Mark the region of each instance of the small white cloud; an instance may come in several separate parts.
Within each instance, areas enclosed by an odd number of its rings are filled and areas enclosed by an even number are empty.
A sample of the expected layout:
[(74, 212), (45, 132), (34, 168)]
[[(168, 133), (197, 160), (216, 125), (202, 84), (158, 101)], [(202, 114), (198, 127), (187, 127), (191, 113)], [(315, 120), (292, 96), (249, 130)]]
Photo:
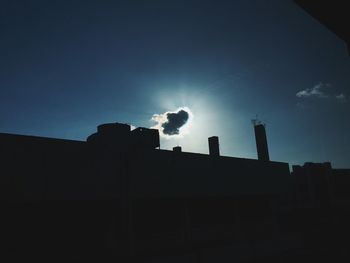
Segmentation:
[[(328, 88), (332, 86), (331, 84), (327, 83), (320, 82), (312, 88), (308, 88), (300, 91), (295, 94), (299, 98), (327, 98), (330, 100), (335, 100), (343, 103), (347, 102), (347, 97), (342, 93), (337, 94), (335, 93), (326, 92)], [(304, 108), (305, 107), (305, 103), (300, 103), (298, 102), (297, 106), (300, 108)]]
[(347, 100), (346, 96), (342, 93), (339, 94), (334, 97), (337, 99), (337, 100), (342, 102), (346, 102)]
[(331, 85), (327, 83), (320, 82), (318, 84), (311, 88), (308, 88), (304, 90), (302, 90), (296, 93), (296, 96), (300, 98), (311, 97), (324, 98), (328, 98), (329, 96), (323, 90), (326, 88), (330, 87)]

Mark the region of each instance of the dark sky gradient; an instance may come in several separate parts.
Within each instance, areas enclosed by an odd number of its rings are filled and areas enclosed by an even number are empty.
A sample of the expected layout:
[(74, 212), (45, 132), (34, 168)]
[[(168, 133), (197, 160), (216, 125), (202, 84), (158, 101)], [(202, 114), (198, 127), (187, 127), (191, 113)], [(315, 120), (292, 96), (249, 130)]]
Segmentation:
[[(162, 148), (168, 148), (180, 144), (184, 151), (207, 152), (207, 136), (219, 135), (222, 155), (256, 158), (253, 129), (250, 121), (256, 114), (266, 123), (271, 159), (299, 165), (306, 161), (331, 161), (334, 167), (350, 167), (349, 112), (350, 102), (334, 98), (340, 94), (350, 98), (350, 60), (344, 43), (290, 0), (194, 1), (189, 0), (135, 1), (73, 1), (32, 1), (2, 0), (0, 11), (0, 132), (4, 132), (83, 140), (94, 131), (96, 125), (106, 122), (124, 122), (139, 126), (151, 127), (154, 123), (150, 121), (152, 115), (174, 110), (187, 105), (194, 114), (192, 133), (182, 139), (161, 141)], [(321, 82), (327, 84), (323, 90), (327, 98), (312, 96), (299, 98), (295, 94), (302, 90), (311, 89)]]

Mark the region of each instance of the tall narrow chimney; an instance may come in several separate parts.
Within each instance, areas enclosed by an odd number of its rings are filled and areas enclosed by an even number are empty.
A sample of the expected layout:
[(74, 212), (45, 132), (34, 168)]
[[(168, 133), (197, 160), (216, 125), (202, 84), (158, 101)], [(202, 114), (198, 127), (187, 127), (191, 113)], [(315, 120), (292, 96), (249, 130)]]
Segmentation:
[(220, 155), (219, 148), (219, 138), (217, 136), (213, 136), (208, 138), (209, 148), (209, 154), (213, 156), (218, 156)]
[(269, 156), (267, 140), (266, 136), (265, 125), (260, 123), (255, 123), (254, 126), (255, 135), (257, 151), (258, 156), (258, 160), (269, 161)]

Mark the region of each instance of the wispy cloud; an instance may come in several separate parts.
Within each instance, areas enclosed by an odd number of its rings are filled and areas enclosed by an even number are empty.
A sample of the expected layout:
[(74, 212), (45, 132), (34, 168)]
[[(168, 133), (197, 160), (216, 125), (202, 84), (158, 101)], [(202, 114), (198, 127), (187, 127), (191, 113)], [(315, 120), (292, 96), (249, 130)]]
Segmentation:
[(330, 92), (329, 89), (332, 85), (328, 83), (319, 82), (319, 83), (314, 86), (315, 87), (305, 89), (297, 92), (295, 97), (302, 98), (315, 98), (330, 99), (335, 100), (339, 102), (343, 102), (343, 103), (347, 102), (347, 98), (345, 94), (342, 93), (336, 94)]
[(331, 86), (330, 84), (321, 82), (311, 88), (308, 88), (304, 90), (302, 90), (296, 93), (296, 96), (300, 98), (309, 97), (326, 98), (330, 97), (323, 90)]
[(341, 93), (337, 95), (335, 95), (335, 97), (336, 99), (341, 102), (347, 102), (347, 100), (346, 96), (342, 93)]

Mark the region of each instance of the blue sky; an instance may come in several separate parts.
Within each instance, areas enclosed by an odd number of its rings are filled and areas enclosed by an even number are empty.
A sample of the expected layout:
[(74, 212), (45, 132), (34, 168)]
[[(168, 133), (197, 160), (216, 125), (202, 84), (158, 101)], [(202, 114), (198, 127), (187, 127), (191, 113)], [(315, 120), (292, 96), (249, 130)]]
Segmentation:
[(96, 125), (107, 122), (119, 122), (146, 127), (156, 125), (151, 120), (152, 116), (186, 106), (190, 108), (194, 115), (192, 131), (182, 138), (161, 140), (162, 149), (169, 149), (178, 144), (186, 151), (207, 153), (207, 136), (219, 135), (222, 155), (256, 158), (255, 142), (251, 120), (257, 115), (266, 124), (271, 159), (299, 165), (307, 161), (319, 162), (331, 161), (334, 167), (350, 167), (349, 112), (350, 59), (344, 42), (289, 0), (195, 1), (101, 1), (28, 1), (4, 0), (0, 12), (0, 132), (83, 140), (96, 129)]

